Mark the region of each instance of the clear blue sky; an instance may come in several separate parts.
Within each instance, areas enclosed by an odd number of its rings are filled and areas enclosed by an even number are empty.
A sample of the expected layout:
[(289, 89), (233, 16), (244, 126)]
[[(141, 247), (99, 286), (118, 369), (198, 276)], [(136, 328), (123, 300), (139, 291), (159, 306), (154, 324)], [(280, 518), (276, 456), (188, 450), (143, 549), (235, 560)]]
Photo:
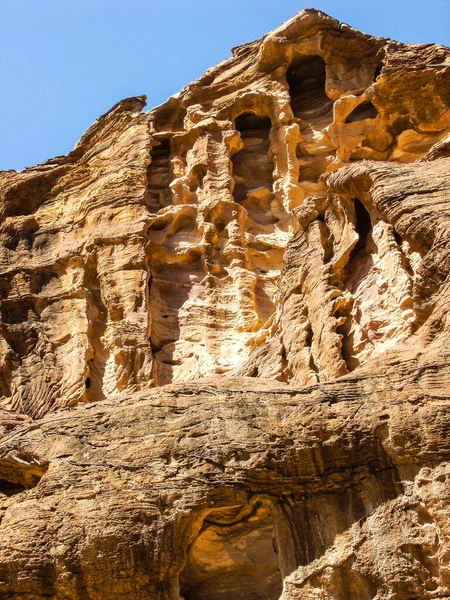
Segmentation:
[(147, 109), (159, 104), (186, 84), (200, 76), (207, 68), (229, 57), (231, 48), (258, 38), (304, 8), (313, 6), (367, 33), (411, 43), (435, 42), (450, 46), (450, 0), (307, 0), (309, 4), (288, 0), (0, 0), (0, 79), (2, 87), (0, 97), (0, 169), (21, 169), (69, 151), (92, 122), (121, 98), (145, 93), (148, 97)]

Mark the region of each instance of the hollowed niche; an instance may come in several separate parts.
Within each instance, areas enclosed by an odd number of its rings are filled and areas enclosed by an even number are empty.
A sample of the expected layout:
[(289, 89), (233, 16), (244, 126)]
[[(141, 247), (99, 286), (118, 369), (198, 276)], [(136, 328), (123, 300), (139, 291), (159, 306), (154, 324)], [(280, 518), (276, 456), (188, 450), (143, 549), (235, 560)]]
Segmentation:
[(282, 591), (282, 580), (274, 531), (273, 517), (270, 508), (262, 504), (255, 504), (244, 508), (240, 506), (215, 509), (205, 519), (198, 535), (189, 548), (187, 562), (180, 576), (180, 594), (186, 600), (278, 600)]
[(24, 485), (19, 483), (11, 482), (5, 479), (0, 479), (0, 494), (3, 494), (7, 496), (12, 496), (26, 490), (27, 489)]
[(373, 119), (378, 116), (378, 112), (374, 105), (370, 102), (366, 101), (360, 104), (350, 113), (346, 119), (345, 123), (351, 123), (360, 121), (368, 119)]
[(159, 141), (161, 145), (155, 145), (151, 151), (151, 162), (147, 169), (147, 203), (150, 210), (156, 212), (162, 208), (170, 204), (170, 191), (169, 187), (170, 179), (170, 140), (166, 138)]
[(295, 117), (304, 120), (311, 122), (326, 116), (332, 116), (333, 101), (325, 94), (326, 68), (325, 61), (319, 56), (313, 56), (300, 57), (294, 61), (287, 71), (286, 75), (291, 101), (291, 107)]
[(236, 118), (235, 125), (240, 134), (244, 147), (238, 152), (232, 156), (233, 174), (235, 182), (234, 193), (234, 198), (236, 202), (242, 203), (250, 191), (259, 188), (267, 188), (268, 192), (272, 192), (273, 172), (274, 166), (269, 152), (270, 148), (269, 134), (271, 127), (271, 120), (267, 117), (261, 117), (251, 113), (245, 113)]
[(3, 495), (10, 497), (36, 487), (48, 469), (48, 463), (40, 462), (28, 463), (28, 460), (23, 460), (19, 457), (14, 457), (13, 459), (9, 458), (4, 461), (0, 465), (0, 500)]

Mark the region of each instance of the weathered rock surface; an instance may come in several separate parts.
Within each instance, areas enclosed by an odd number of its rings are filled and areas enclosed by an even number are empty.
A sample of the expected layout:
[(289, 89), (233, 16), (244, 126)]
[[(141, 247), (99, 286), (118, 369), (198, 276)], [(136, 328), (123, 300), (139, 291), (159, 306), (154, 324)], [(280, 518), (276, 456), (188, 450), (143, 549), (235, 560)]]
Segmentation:
[(415, 46), (369, 37), (317, 11), (306, 10), (258, 41), (233, 50), (233, 56), (157, 108), (144, 114), (145, 97), (123, 100), (91, 127), (70, 154), (22, 172), (1, 172), (0, 264), (0, 598), (203, 600), (419, 600), (450, 599), (450, 175), (450, 49), (434, 45)]

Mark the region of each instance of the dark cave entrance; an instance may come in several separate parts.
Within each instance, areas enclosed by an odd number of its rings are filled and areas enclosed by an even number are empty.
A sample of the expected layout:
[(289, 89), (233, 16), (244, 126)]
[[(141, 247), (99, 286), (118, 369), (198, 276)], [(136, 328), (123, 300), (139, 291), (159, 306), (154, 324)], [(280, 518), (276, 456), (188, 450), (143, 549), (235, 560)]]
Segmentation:
[(15, 457), (13, 464), (5, 465), (1, 465), (0, 490), (0, 499), (2, 495), (10, 497), (36, 487), (39, 483), (41, 479), (48, 469), (48, 463), (41, 462), (40, 465), (36, 463), (32, 473), (25, 467), (28, 463), (19, 457)]
[(298, 57), (286, 71), (286, 79), (288, 84), (292, 110), (295, 117), (309, 122), (320, 120), (321, 117), (331, 117), (333, 102), (326, 94), (325, 90), (326, 74), (326, 65), (324, 60), (319, 55)]
[[(370, 214), (364, 205), (358, 198), (353, 199), (355, 214), (355, 230), (358, 235), (358, 239), (350, 254), (348, 262), (343, 273), (343, 283), (353, 294), (355, 291), (354, 286), (358, 279), (358, 274), (370, 271), (372, 263), (372, 253), (374, 249), (372, 235), (372, 222)], [(347, 366), (348, 371), (351, 372), (357, 368), (360, 363), (355, 354), (355, 346), (354, 333), (351, 331), (354, 324), (354, 317), (349, 307), (344, 310), (338, 310), (335, 314), (336, 318), (345, 317), (345, 322), (340, 325), (336, 328), (336, 332), (342, 336), (341, 355)]]
[(9, 481), (5, 479), (0, 479), (0, 493), (8, 496), (12, 496), (21, 492), (25, 491), (27, 488), (22, 484)]
[(282, 591), (282, 581), (272, 512), (269, 506), (261, 503), (246, 507), (238, 506), (221, 508), (212, 510), (205, 519), (197, 536), (189, 547), (185, 566), (180, 575), (180, 594), (186, 600), (278, 600)]
[(366, 249), (367, 242), (372, 229), (372, 224), (370, 215), (366, 208), (360, 200), (356, 198), (353, 199), (355, 210), (356, 223), (355, 228), (359, 238), (350, 255), (349, 264), (355, 259), (360, 251)]

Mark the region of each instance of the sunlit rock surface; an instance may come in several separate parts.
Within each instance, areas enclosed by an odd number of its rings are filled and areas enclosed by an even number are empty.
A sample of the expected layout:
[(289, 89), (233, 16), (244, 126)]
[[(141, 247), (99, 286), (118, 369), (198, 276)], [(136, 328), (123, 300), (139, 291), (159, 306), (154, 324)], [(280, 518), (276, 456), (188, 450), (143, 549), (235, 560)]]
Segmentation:
[(288, 600), (426, 600), (450, 598), (450, 287), (450, 49), (434, 45), (408, 45), (364, 35), (318, 11), (306, 10), (258, 41), (233, 49), (233, 56), (151, 112), (143, 112), (145, 97), (123, 100), (95, 122), (71, 153), (23, 172), (0, 172), (0, 597), (15, 599)]

